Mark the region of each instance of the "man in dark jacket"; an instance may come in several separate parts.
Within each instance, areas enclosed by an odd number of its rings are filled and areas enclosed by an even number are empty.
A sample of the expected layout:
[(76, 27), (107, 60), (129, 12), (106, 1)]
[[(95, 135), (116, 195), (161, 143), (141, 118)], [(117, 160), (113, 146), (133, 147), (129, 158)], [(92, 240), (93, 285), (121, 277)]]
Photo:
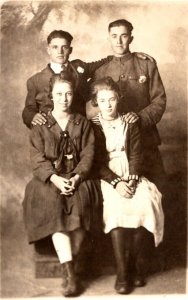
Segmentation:
[(22, 116), (24, 122), (29, 128), (33, 125), (39, 124), (41, 125), (46, 122), (45, 115), (48, 110), (52, 108), (52, 102), (49, 96), (49, 90), (50, 80), (54, 73), (59, 73), (65, 70), (71, 74), (74, 80), (75, 84), (75, 91), (72, 110), (80, 113), (85, 115), (85, 109), (88, 92), (87, 89), (87, 79), (92, 76), (95, 70), (105, 62), (111, 59), (110, 57), (100, 61), (91, 63), (86, 63), (80, 60), (74, 60), (70, 62), (69, 57), (72, 51), (71, 43), (73, 38), (70, 33), (60, 30), (56, 30), (51, 32), (47, 39), (48, 46), (47, 49), (50, 59), (50, 63), (40, 72), (39, 72), (27, 80), (27, 95), (25, 105)]
[[(104, 64), (96, 70), (92, 80), (99, 79), (106, 76), (112, 77), (114, 81), (118, 83), (122, 98), (120, 110), (126, 114), (126, 121), (130, 123), (139, 122), (141, 127), (143, 152), (143, 174), (150, 180), (154, 182), (161, 190), (164, 174), (164, 169), (161, 157), (158, 148), (161, 142), (156, 125), (161, 119), (166, 107), (166, 96), (162, 81), (155, 62), (147, 58), (146, 59), (142, 59), (130, 52), (129, 47), (133, 39), (132, 32), (133, 27), (131, 23), (126, 20), (122, 19), (113, 22), (109, 24), (109, 39), (114, 55), (112, 59)], [(97, 112), (88, 107), (88, 117), (92, 117)]]

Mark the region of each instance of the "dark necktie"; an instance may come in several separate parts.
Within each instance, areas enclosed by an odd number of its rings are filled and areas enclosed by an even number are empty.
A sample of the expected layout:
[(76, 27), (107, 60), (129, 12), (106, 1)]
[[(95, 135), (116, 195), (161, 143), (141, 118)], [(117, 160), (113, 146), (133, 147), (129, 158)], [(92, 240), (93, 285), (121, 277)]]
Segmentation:
[(63, 69), (60, 71), (64, 72), (67, 71), (67, 68), (63, 63), (61, 67)]

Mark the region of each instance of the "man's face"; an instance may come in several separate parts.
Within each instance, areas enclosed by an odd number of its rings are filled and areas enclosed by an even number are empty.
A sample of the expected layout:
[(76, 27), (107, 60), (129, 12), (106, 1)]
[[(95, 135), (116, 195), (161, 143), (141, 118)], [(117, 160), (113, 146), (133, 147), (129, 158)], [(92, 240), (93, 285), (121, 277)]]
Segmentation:
[(129, 51), (129, 44), (132, 42), (133, 38), (130, 33), (126, 26), (124, 26), (120, 25), (122, 26), (113, 27), (110, 29), (109, 34), (109, 40), (113, 51), (115, 56), (121, 57), (122, 56)]
[(67, 40), (63, 38), (53, 38), (47, 48), (47, 51), (50, 57), (51, 62), (62, 64), (64, 64), (68, 62), (69, 56), (71, 53), (72, 52), (72, 48)]

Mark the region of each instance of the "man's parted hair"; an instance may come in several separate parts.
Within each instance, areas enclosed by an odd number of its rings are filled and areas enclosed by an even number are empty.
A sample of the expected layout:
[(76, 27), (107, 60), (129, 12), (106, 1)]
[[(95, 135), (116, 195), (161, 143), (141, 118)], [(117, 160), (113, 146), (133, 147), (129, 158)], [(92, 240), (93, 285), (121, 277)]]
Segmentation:
[(50, 44), (50, 41), (51, 43), (52, 39), (57, 38), (62, 38), (66, 40), (67, 40), (67, 41), (70, 45), (73, 39), (73, 36), (68, 32), (61, 30), (56, 30), (52, 31), (48, 36), (47, 39), (47, 43)]
[(128, 30), (131, 35), (133, 29), (133, 25), (128, 21), (124, 19), (118, 19), (120, 20), (116, 20), (110, 23), (108, 27), (108, 31), (110, 32), (110, 29), (113, 27), (125, 26)]

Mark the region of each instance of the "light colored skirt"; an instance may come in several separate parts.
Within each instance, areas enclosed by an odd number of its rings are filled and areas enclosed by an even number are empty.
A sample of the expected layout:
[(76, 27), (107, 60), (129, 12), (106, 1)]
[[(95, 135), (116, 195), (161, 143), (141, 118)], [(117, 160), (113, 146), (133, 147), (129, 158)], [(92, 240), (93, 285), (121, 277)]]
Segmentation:
[[(141, 226), (145, 227), (149, 231), (154, 234), (155, 246), (159, 245), (163, 238), (164, 226), (164, 216), (161, 202), (162, 196), (155, 185), (144, 177), (141, 177), (140, 181), (137, 186), (135, 194), (132, 198), (127, 198), (120, 196), (118, 192), (114, 189), (112, 185), (102, 180), (101, 181), (101, 187), (104, 201), (103, 206), (103, 210), (104, 232), (107, 233), (113, 229), (118, 227), (131, 228), (137, 228)], [(121, 161), (118, 157), (113, 157), (109, 164), (111, 170), (113, 170), (117, 175), (122, 176), (122, 171), (120, 170), (120, 166), (123, 157), (121, 157)], [(117, 173), (117, 169), (120, 171)]]

